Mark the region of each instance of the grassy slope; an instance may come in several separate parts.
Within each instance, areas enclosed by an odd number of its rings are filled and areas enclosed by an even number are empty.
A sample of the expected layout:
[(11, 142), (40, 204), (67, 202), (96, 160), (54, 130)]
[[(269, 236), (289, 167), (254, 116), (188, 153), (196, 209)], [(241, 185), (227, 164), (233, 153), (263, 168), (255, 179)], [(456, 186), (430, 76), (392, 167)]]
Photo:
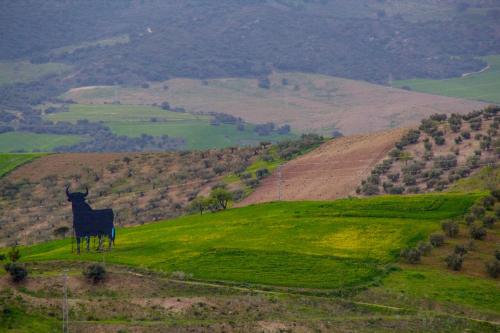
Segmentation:
[[(188, 144), (187, 149), (207, 149), (217, 147), (225, 147), (235, 145), (255, 144), (263, 140), (275, 141), (293, 137), (290, 135), (280, 135), (260, 136), (255, 133), (252, 125), (246, 125), (244, 131), (238, 131), (234, 125), (226, 125), (214, 126), (210, 125), (210, 116), (198, 116), (187, 113), (179, 113), (166, 111), (157, 107), (124, 105), (70, 105), (70, 112), (53, 114), (47, 117), (52, 120), (75, 122), (80, 119), (87, 119), (91, 121), (104, 121), (116, 134), (134, 137), (139, 136), (144, 133), (155, 136), (166, 135), (185, 138)], [(156, 118), (158, 122), (151, 122), (151, 118)]]
[(4, 154), (0, 153), (0, 178), (17, 167), (43, 155), (44, 154)]
[(500, 183), (500, 168), (487, 166), (482, 168), (481, 170), (472, 176), (465, 178), (461, 179), (454, 184), (448, 191), (455, 192), (463, 192), (491, 190), (494, 186), (498, 187)]
[(23, 61), (11, 62), (0, 62), (0, 85), (34, 81), (48, 74), (61, 74), (70, 70), (71, 66), (65, 64), (57, 63), (33, 64)]
[[(440, 195), (388, 196), (365, 199), (349, 199), (332, 202), (319, 202), (273, 203), (229, 210), (218, 214), (196, 215), (143, 226), (118, 230), (117, 247), (105, 256), (108, 262), (131, 265), (166, 272), (183, 271), (200, 280), (219, 280), (296, 287), (336, 289), (340, 288), (357, 287), (371, 283), (383, 275), (383, 266), (395, 260), (400, 248), (414, 244), (439, 228), (439, 220), (460, 215), (477, 199), (479, 195), (442, 194)], [(24, 260), (100, 260), (102, 255), (93, 253), (76, 256), (70, 253), (69, 239), (36, 245), (23, 249)]]
[(500, 103), (500, 55), (484, 57), (484, 60), (488, 62), (490, 68), (484, 72), (470, 75), (465, 77), (442, 80), (419, 79), (396, 81), (393, 85), (397, 87), (407, 86), (416, 91), (447, 96), (464, 98), (477, 100), (496, 103)]
[(21, 151), (31, 152), (36, 149), (43, 151), (50, 151), (57, 146), (74, 144), (82, 140), (81, 136), (69, 135), (39, 134), (24, 132), (8, 132), (0, 134), (0, 152), (6, 152)]

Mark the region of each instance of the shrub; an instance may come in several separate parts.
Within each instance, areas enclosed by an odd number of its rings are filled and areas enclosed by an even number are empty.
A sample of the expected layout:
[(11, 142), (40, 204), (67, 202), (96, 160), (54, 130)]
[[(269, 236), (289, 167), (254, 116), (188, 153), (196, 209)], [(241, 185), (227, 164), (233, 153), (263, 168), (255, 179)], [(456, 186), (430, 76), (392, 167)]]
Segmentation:
[(14, 245), (9, 251), (7, 255), (11, 262), (15, 263), (16, 262), (21, 258), (20, 252), (16, 245)]
[(495, 258), (498, 260), (500, 260), (500, 250), (496, 249), (498, 250), (495, 250)]
[(266, 177), (268, 174), (269, 176), (269, 170), (266, 168), (263, 168), (256, 170), (256, 175), (257, 179), (260, 179)]
[(420, 193), (420, 188), (417, 186), (411, 186), (407, 188), (407, 193), (413, 194)]
[(459, 224), (456, 222), (451, 220), (447, 220), (442, 222), (442, 229), (448, 237), (452, 237), (452, 238), (457, 236), (459, 232)]
[(462, 256), (455, 253), (452, 254), (445, 258), (448, 268), (457, 271), (461, 270), (463, 262), (463, 258)]
[(421, 254), (425, 256), (430, 255), (432, 249), (432, 245), (431, 244), (427, 242), (422, 242), (422, 241), (418, 243), (417, 248), (419, 250)]
[(465, 131), (461, 132), (461, 137), (466, 140), (467, 140), (471, 138), (471, 135), (469, 131)]
[(486, 264), (486, 268), (487, 272), (492, 278), (497, 278), (499, 275), (500, 277), (500, 260), (496, 259), (494, 259)]
[(374, 195), (379, 193), (379, 186), (375, 184), (371, 183), (366, 183), (361, 186), (361, 192), (365, 195)]
[(473, 215), (477, 218), (480, 218), (484, 216), (485, 214), (485, 209), (483, 207), (476, 205), (472, 207), (471, 211)]
[(445, 138), (442, 136), (436, 136), (435, 138), (434, 136), (434, 141), (436, 145), (444, 145), (445, 143)]
[(496, 189), (491, 191), (491, 195), (495, 198), (497, 199), (495, 200), (500, 200), (500, 189)]
[(456, 245), (454, 251), (455, 254), (463, 256), (464, 255), (468, 252), (467, 247), (464, 245), (458, 244), (460, 245)]
[(432, 144), (431, 142), (427, 140), (427, 141), (424, 142), (424, 147), (426, 151), (431, 151), (432, 149)]
[(7, 258), (5, 254), (0, 254), (0, 261), (3, 261)]
[(5, 270), (10, 274), (12, 281), (16, 283), (18, 282), (22, 282), (27, 277), (28, 273), (28, 271), (22, 266), (14, 262), (10, 262), (12, 263), (7, 263), (5, 266)]
[(490, 195), (484, 198), (483, 197), (482, 203), (485, 209), (490, 210), (492, 209), (495, 204), (496, 198)]
[(482, 220), (483, 224), (484, 227), (488, 228), (492, 228), (493, 226), (496, 222), (496, 218), (492, 216), (484, 216)]
[(404, 192), (404, 187), (400, 186), (393, 186), (389, 188), (389, 192), (387, 193), (392, 194), (403, 194)]
[(483, 227), (478, 227), (473, 225), (470, 229), (470, 234), (473, 239), (479, 240), (483, 240), (486, 238), (487, 234), (487, 232), (485, 228)]
[(444, 243), (444, 235), (440, 233), (434, 233), (430, 235), (429, 240), (430, 244), (434, 247), (441, 247)]
[(403, 177), (403, 183), (408, 186), (415, 185), (416, 185), (416, 177), (410, 174), (405, 174)]
[(437, 156), (434, 160), (434, 166), (435, 168), (444, 169), (449, 169), (457, 166), (457, 157), (453, 154), (449, 154), (445, 156)]
[(475, 220), (475, 216), (471, 214), (469, 214), (465, 216), (465, 221), (468, 226), (472, 225)]
[(388, 179), (389, 179), (393, 182), (397, 182), (399, 180), (400, 176), (400, 174), (398, 173), (392, 173), (387, 175)]
[(419, 262), (420, 262), (421, 257), (421, 253), (418, 249), (414, 248), (408, 248), (410, 249), (405, 249), (401, 250), (400, 255), (403, 258), (409, 263), (411, 264), (415, 264)]
[(84, 269), (83, 274), (86, 279), (90, 282), (94, 284), (96, 284), (105, 280), (107, 274), (106, 270), (102, 265), (98, 264), (91, 264)]

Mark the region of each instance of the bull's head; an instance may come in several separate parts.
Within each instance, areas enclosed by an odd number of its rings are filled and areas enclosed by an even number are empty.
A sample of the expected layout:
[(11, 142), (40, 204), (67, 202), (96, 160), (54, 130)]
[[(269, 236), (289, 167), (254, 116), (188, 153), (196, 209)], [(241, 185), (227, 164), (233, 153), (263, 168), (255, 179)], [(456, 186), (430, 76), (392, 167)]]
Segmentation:
[(77, 203), (80, 202), (85, 202), (85, 200), (88, 194), (88, 190), (87, 186), (86, 189), (85, 193), (79, 192), (74, 192), (72, 194), (69, 190), (69, 184), (66, 188), (66, 192), (67, 198), (68, 201)]

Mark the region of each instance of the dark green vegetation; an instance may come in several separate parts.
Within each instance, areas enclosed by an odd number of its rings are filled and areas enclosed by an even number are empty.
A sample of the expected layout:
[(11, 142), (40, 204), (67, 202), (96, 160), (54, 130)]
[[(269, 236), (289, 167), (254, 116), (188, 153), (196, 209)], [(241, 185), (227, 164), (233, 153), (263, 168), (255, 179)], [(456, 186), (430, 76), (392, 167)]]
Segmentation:
[(472, 73), (463, 77), (437, 80), (423, 79), (404, 80), (394, 82), (394, 86), (422, 92), (447, 96), (464, 98), (496, 103), (500, 103), (500, 54), (493, 56), (488, 56), (483, 58), (489, 66), (477, 73)]
[(0, 154), (0, 178), (6, 174), (14, 169), (19, 166), (29, 162), (38, 157), (42, 156), (44, 154)]
[[(187, 216), (174, 220), (118, 230), (118, 246), (111, 252), (106, 254), (106, 261), (151, 269), (167, 273), (181, 271), (197, 280), (262, 284), (286, 287), (345, 290), (371, 285), (382, 278), (387, 272), (386, 265), (396, 260), (400, 248), (414, 245), (439, 227), (439, 220), (462, 215), (479, 196), (473, 195), (444, 194), (406, 197), (381, 197), (366, 199), (350, 199), (331, 202), (273, 203), (234, 209), (216, 214)], [(99, 260), (101, 254), (85, 253), (78, 258), (70, 252), (69, 239), (36, 245), (22, 249), (24, 261), (53, 260)]]
[[(98, 126), (60, 126), (43, 122), (44, 113), (37, 108), (41, 103), (65, 104), (59, 97), (72, 88), (98, 85), (147, 88), (151, 82), (163, 82), (172, 78), (194, 78), (203, 80), (228, 77), (257, 79), (259, 89), (269, 90), (272, 72), (298, 72), (322, 74), (386, 84), (395, 79), (427, 78), (436, 79), (458, 77), (464, 73), (478, 71), (486, 65), (481, 56), (500, 53), (500, 43), (495, 32), (499, 29), (498, 3), (490, 1), (449, 2), (400, 0), (395, 6), (391, 1), (314, 0), (310, 1), (254, 0), (248, 1), (225, 0), (216, 2), (192, 0), (179, 2), (150, 1), (138, 2), (130, 0), (109, 2), (76, 0), (62, 3), (56, 0), (44, 1), (43, 6), (32, 0), (4, 2), (0, 5), (0, 30), (3, 34), (0, 44), (0, 61), (9, 64), (23, 64), (28, 75), (17, 82), (0, 86), (0, 132), (24, 131), (47, 134), (86, 135), (96, 139), (73, 146), (63, 151), (124, 151), (126, 146), (138, 151), (183, 149), (182, 139), (192, 127), (178, 128), (183, 135), (172, 136), (168, 141), (157, 136), (140, 141), (136, 138), (120, 137), (114, 133), (136, 135), (137, 131), (158, 134), (168, 132), (162, 125), (105, 129)], [(228, 142), (254, 142), (251, 133), (241, 133), (222, 125), (216, 133), (203, 128), (193, 127), (215, 140), (216, 147)], [(331, 132), (336, 124), (329, 122), (323, 130)], [(186, 147), (202, 147), (200, 143), (188, 143)], [(246, 120), (252, 109), (239, 116)], [(306, 124), (300, 128), (303, 133), (311, 128)], [(10, 67), (3, 76), (8, 78), (12, 71)], [(344, 115), (337, 121), (349, 123)]]
[(71, 70), (71, 66), (65, 64), (55, 63), (35, 64), (24, 61), (0, 62), (0, 85), (7, 85), (11, 84), (31, 82), (50, 75), (61, 75)]
[(79, 120), (84, 119), (93, 122), (102, 122), (111, 129), (114, 134), (121, 136), (138, 137), (144, 134), (159, 137), (163, 135), (183, 139), (187, 142), (180, 148), (189, 149), (204, 149), (234, 146), (256, 145), (261, 141), (273, 141), (289, 139), (295, 136), (291, 134), (280, 135), (274, 131), (266, 135), (259, 135), (255, 130), (255, 124), (242, 124), (242, 128), (238, 128), (238, 123), (219, 123), (215, 121), (213, 116), (205, 115), (196, 115), (184, 112), (176, 112), (164, 110), (158, 107), (125, 105), (83, 105), (75, 104), (69, 106), (69, 111), (47, 115), (47, 119), (58, 122), (62, 121), (75, 123)]

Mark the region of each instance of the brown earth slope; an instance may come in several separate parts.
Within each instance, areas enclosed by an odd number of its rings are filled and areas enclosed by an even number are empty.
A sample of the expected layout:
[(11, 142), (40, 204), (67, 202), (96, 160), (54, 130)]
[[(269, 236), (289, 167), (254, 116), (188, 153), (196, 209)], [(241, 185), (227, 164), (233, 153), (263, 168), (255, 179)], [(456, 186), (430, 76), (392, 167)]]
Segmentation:
[[(373, 166), (382, 160), (406, 130), (402, 128), (388, 131), (371, 134), (350, 136), (331, 140), (315, 150), (285, 164), (281, 168), (281, 185), (282, 199), (290, 201), (297, 200), (332, 200), (354, 194), (357, 186), (370, 172)], [(261, 185), (248, 197), (241, 202), (240, 206), (277, 200), (279, 189), (279, 171), (275, 171), (272, 175), (262, 181)]]

